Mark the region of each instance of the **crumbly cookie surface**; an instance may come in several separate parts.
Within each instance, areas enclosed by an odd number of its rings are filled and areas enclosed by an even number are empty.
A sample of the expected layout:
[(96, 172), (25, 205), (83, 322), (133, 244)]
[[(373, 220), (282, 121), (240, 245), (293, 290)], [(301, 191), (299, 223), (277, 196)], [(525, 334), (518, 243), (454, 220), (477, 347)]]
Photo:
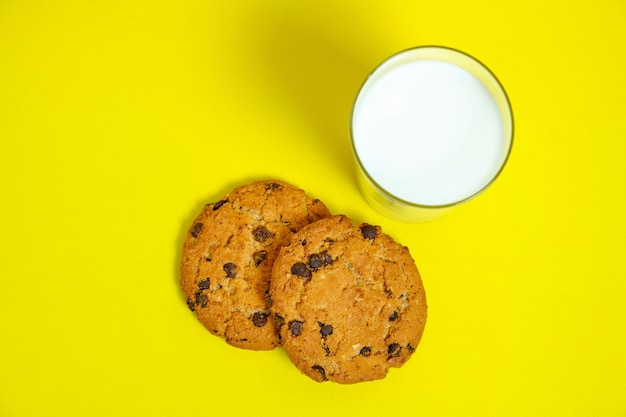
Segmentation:
[(239, 187), (215, 203), (207, 204), (189, 228), (183, 248), (180, 276), (180, 284), (190, 310), (195, 312), (199, 320), (212, 334), (222, 337), (230, 344), (237, 347), (254, 350), (270, 350), (280, 344), (267, 302), (272, 266), (279, 250), (300, 228), (314, 221), (331, 215), (322, 201), (308, 197), (303, 190), (281, 181), (269, 180), (256, 182)]
[(289, 358), (307, 376), (319, 382), (328, 380), (347, 384), (384, 378), (391, 367), (400, 367), (409, 359), (421, 340), (427, 316), (426, 297), (419, 272), (407, 248), (399, 244), (382, 232), (380, 227), (365, 224), (355, 227), (349, 217), (338, 215), (304, 226), (279, 253), (273, 268), (270, 292), (271, 307), (282, 344)]

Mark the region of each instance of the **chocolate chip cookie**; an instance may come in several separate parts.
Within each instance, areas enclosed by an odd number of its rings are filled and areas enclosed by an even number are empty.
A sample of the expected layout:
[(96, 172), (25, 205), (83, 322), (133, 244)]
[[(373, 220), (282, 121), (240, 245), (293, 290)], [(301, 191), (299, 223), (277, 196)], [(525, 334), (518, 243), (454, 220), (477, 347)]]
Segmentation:
[(333, 381), (347, 384), (384, 378), (390, 368), (402, 366), (414, 352), (422, 337), (427, 315), (426, 298), (420, 275), (408, 249), (382, 232), (380, 227), (366, 224), (355, 227), (349, 217), (338, 215), (312, 223), (302, 228), (279, 253), (274, 264), (270, 289), (271, 307), (282, 344), (289, 358), (304, 374), (317, 381)]
[(272, 265), (280, 248), (302, 227), (314, 221), (330, 216), (330, 212), (321, 201), (307, 196), (303, 190), (281, 181), (272, 180), (255, 182), (235, 189), (215, 203), (207, 204), (189, 228), (183, 248), (180, 276), (180, 284), (190, 310), (195, 312), (199, 320), (212, 334), (222, 337), (230, 344), (237, 347), (254, 350), (271, 350), (279, 344), (277, 332), (267, 302)]

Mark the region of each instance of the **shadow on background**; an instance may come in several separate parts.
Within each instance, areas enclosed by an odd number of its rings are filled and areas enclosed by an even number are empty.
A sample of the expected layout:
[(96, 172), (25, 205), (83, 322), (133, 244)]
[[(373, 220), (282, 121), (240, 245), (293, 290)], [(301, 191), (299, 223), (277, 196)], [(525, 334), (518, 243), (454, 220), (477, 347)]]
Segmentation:
[(297, 117), (316, 134), (316, 142), (303, 145), (325, 148), (333, 166), (337, 167), (339, 175), (354, 176), (354, 166), (350, 142), (350, 121), (352, 106), (360, 87), (382, 55), (369, 50), (366, 55), (379, 57), (371, 59), (359, 53), (367, 41), (360, 38), (358, 47), (343, 36), (350, 24), (343, 19), (325, 14), (318, 16), (293, 15), (263, 11), (258, 19), (263, 22), (263, 27), (258, 27), (252, 32), (259, 37), (251, 40), (250, 48), (256, 48), (257, 60), (255, 64), (259, 69), (268, 94), (280, 105), (285, 106), (285, 117)]

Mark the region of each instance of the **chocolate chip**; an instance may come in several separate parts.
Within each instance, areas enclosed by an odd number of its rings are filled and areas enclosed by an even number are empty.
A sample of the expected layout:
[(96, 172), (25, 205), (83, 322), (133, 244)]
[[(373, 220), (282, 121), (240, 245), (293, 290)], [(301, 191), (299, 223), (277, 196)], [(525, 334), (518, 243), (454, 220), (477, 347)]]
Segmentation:
[(263, 312), (255, 312), (253, 316), (252, 315), (252, 320), (253, 324), (257, 327), (264, 327), (267, 322), (267, 320), (268, 314)]
[(204, 223), (195, 223), (192, 227), (190, 231), (190, 234), (195, 238), (197, 238), (202, 230), (204, 225), (202, 224)]
[(233, 263), (228, 263), (224, 264), (223, 268), (226, 273), (226, 277), (229, 278), (235, 278), (237, 274), (237, 266)]
[(329, 254), (325, 253), (321, 253), (317, 254), (313, 254), (309, 256), (309, 260), (308, 265), (310, 269), (315, 270), (328, 265), (332, 264), (332, 258)]
[(266, 228), (264, 226), (260, 226), (255, 229), (252, 232), (254, 239), (259, 242), (263, 242), (270, 238), (274, 237), (276, 235), (275, 234), (271, 232)]
[(303, 330), (303, 322), (295, 320), (291, 322), (290, 322), (289, 326), (290, 332), (292, 336), (300, 336)]
[(314, 365), (313, 367), (312, 365), (312, 369), (318, 371), (322, 377), (323, 381), (327, 381), (325, 370), (322, 366), (318, 365)]
[(188, 297), (186, 301), (188, 307), (192, 312), (195, 311), (195, 305), (191, 297)]
[(210, 280), (209, 278), (205, 278), (198, 283), (198, 289), (201, 290), (205, 290), (209, 289), (210, 285)]
[(195, 295), (195, 304), (200, 306), (201, 307), (207, 307), (208, 305), (208, 296), (204, 293), (200, 291), (197, 291)]
[(228, 202), (228, 200), (224, 199), (225, 200), (221, 200), (214, 204), (212, 210), (215, 211), (222, 207), (224, 204)]
[(368, 224), (366, 224), (361, 227), (361, 232), (362, 236), (366, 239), (372, 240), (376, 238), (378, 233), (376, 227)]
[(206, 255), (208, 256), (205, 256), (204, 260), (207, 262), (211, 262), (212, 261), (212, 257), (210, 255)]
[(388, 318), (389, 321), (394, 321), (398, 319), (398, 312), (396, 311), (394, 311)]
[(329, 324), (325, 324), (320, 322), (318, 322), (318, 324), (320, 327), (320, 333), (322, 336), (322, 338), (325, 338), (333, 333), (333, 326)]
[(412, 354), (415, 350), (415, 349), (409, 342), (407, 345), (407, 349), (410, 354)]
[(307, 243), (306, 239), (302, 239), (300, 243), (301, 243), (302, 246), (305, 246)]
[(361, 348), (359, 353), (361, 356), (368, 357), (370, 356), (372, 349), (370, 346), (365, 346)]
[(323, 259), (321, 255), (319, 254), (313, 254), (309, 256), (309, 260), (308, 265), (310, 269), (316, 270), (322, 267), (323, 265)]
[(265, 186), (266, 190), (278, 190), (282, 188), (282, 187), (280, 184), (276, 183), (266, 183)]
[(305, 264), (301, 262), (299, 262), (292, 265), (291, 269), (291, 273), (295, 275), (306, 279), (311, 278), (312, 275), (311, 272)]
[(399, 344), (395, 342), (389, 345), (388, 346), (388, 350), (387, 348), (388, 354), (388, 359), (400, 356), (402, 348), (403, 347)]
[(259, 251), (253, 254), (253, 260), (255, 267), (257, 267), (265, 260), (267, 256), (267, 252), (264, 250), (260, 251)]

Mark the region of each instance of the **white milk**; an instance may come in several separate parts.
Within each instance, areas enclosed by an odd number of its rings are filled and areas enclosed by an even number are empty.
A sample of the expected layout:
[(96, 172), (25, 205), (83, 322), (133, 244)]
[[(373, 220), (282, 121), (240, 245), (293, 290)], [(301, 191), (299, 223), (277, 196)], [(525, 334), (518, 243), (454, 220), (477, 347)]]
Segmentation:
[(395, 67), (362, 90), (353, 108), (352, 132), (355, 151), (364, 169), (378, 185), (394, 196), (411, 203), (428, 206), (438, 206), (450, 204), (469, 198), (487, 186), (498, 173), (503, 163), (506, 143), (502, 117), (496, 102), (485, 86), (471, 73), (450, 63), (432, 60), (424, 60), (405, 63)]

